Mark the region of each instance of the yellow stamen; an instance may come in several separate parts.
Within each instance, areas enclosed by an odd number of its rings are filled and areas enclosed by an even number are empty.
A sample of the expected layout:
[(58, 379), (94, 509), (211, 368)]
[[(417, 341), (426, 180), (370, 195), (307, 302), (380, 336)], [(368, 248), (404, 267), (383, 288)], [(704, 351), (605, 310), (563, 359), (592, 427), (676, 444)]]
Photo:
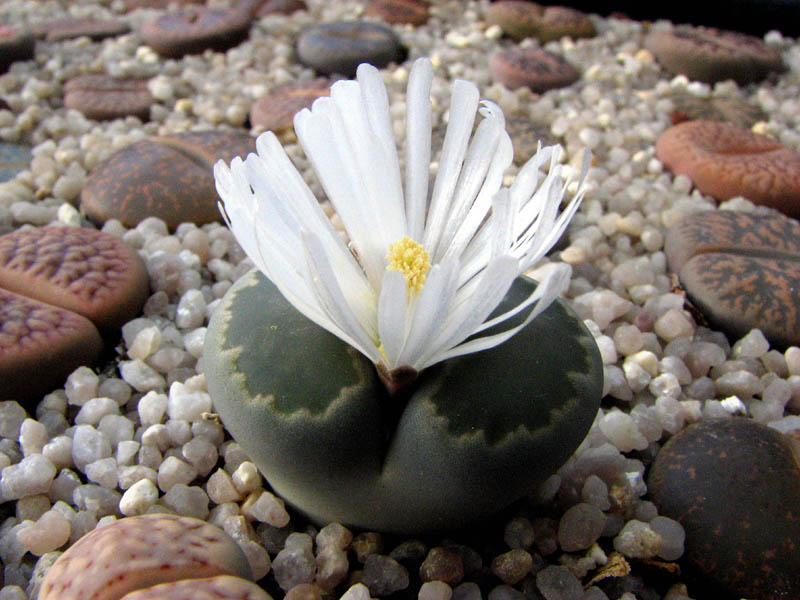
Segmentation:
[(406, 279), (408, 292), (419, 292), (422, 288), (431, 265), (428, 253), (423, 246), (408, 237), (404, 237), (390, 245), (386, 258), (388, 262), (387, 269), (395, 270), (401, 272)]

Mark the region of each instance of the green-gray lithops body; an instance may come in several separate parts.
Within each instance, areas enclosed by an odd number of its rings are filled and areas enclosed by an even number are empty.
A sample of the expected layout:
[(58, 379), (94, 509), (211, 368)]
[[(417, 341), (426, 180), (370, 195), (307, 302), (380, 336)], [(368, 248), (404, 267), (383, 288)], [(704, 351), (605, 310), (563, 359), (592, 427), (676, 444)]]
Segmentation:
[[(232, 286), (212, 319), (206, 340), (204, 359), (208, 389), (226, 427), (256, 462), (277, 493), (318, 522), (339, 521), (357, 527), (399, 532), (415, 532), (452, 527), (498, 510), (531, 491), (566, 460), (582, 440), (595, 416), (602, 390), (602, 365), (593, 339), (574, 314), (558, 301), (517, 335), (497, 348), (446, 361), (423, 372), (404, 401), (388, 396), (370, 361), (296, 311), (264, 276), (254, 270)], [(519, 278), (498, 310), (503, 311), (519, 302), (531, 292), (532, 282)]]

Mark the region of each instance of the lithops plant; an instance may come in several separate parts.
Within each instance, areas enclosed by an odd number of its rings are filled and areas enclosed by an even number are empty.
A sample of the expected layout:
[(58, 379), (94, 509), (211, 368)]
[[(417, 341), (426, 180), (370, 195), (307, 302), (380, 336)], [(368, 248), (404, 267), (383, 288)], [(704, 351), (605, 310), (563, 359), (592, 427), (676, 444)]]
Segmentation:
[(251, 581), (251, 571), (245, 555), (236, 543), (219, 528), (198, 519), (168, 514), (152, 514), (122, 519), (96, 529), (81, 538), (60, 556), (46, 574), (38, 595), (39, 600), (105, 600), (208, 599), (271, 600), (269, 595)]
[(405, 191), (402, 182), (385, 90), (379, 72), (368, 65), (359, 66), (357, 81), (336, 82), (330, 95), (295, 116), (295, 130), (347, 232), (345, 244), (270, 131), (257, 139), (258, 154), (214, 167), (228, 225), (258, 268), (231, 287), (209, 325), (203, 359), (208, 388), (225, 426), (259, 466), (277, 493), (318, 522), (337, 521), (358, 527), (396, 532), (418, 532), (452, 527), (497, 510), (527, 494), (569, 457), (592, 424), (602, 391), (602, 364), (591, 334), (557, 297), (569, 283), (570, 268), (556, 263), (538, 286), (520, 275), (536, 263), (559, 238), (580, 201), (589, 158), (584, 157), (575, 195), (559, 215), (559, 206), (567, 188), (558, 165), (559, 147), (543, 148), (522, 168), (511, 188), (501, 188), (503, 173), (514, 157), (500, 107), (484, 101), (481, 122), (469, 143), (479, 99), (475, 85), (456, 81), (436, 182), (429, 197), (432, 65), (423, 58), (414, 64), (409, 79)]

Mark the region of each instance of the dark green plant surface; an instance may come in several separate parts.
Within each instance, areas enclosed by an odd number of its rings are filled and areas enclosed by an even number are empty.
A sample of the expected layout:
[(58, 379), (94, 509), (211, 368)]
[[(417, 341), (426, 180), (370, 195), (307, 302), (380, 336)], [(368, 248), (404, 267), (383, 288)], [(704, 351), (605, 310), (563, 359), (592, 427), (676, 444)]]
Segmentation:
[[(497, 511), (530, 492), (567, 460), (583, 439), (596, 414), (602, 392), (602, 365), (595, 342), (577, 317), (562, 302), (555, 303), (517, 335), (496, 348), (440, 363), (424, 372), (404, 399), (389, 398), (370, 361), (296, 311), (264, 276), (253, 270), (229, 290), (209, 325), (203, 360), (208, 389), (226, 427), (259, 467), (272, 487), (288, 502), (317, 522), (337, 521), (354, 527), (398, 533), (415, 533), (450, 528)], [(499, 310), (518, 302), (532, 291), (532, 281), (518, 278)]]

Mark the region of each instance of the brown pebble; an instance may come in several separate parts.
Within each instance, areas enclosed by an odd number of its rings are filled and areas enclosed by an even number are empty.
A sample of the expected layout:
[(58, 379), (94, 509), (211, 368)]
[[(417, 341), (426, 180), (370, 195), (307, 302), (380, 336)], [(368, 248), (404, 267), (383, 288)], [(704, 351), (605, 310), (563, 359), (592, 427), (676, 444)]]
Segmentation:
[(197, 225), (222, 220), (217, 206), (218, 198), (213, 178), (213, 164), (220, 159), (229, 163), (234, 156), (244, 156), (255, 151), (254, 139), (244, 133), (235, 131), (203, 131), (164, 136), (141, 141), (119, 151), (97, 167), (88, 177), (81, 195), (81, 207), (90, 218), (99, 223), (115, 218), (127, 227), (133, 227), (149, 215), (159, 217), (173, 230), (182, 222), (193, 222)]
[(76, 18), (68, 17), (34, 24), (32, 28), (36, 37), (51, 42), (55, 42), (84, 36), (96, 41), (125, 34), (130, 31), (128, 24), (122, 21), (109, 19), (103, 20), (84, 18)]
[(35, 42), (35, 38), (32, 32), (19, 26), (6, 26), (0, 25), (0, 73), (4, 73), (13, 62), (32, 59), (34, 56)]
[(574, 38), (590, 37), (596, 34), (594, 25), (587, 14), (572, 8), (561, 6), (545, 6), (522, 0), (503, 0), (490, 4), (486, 14), (486, 22), (490, 25), (498, 25), (506, 35), (518, 41), (529, 37), (537, 39), (543, 43), (567, 36)]
[(497, 577), (505, 583), (509, 585), (514, 585), (521, 581), (531, 570), (533, 565), (533, 559), (529, 552), (523, 549), (513, 549), (494, 558), (491, 565), (491, 572)]
[(49, 226), (48, 227), (20, 229), (0, 237), (0, 286), (10, 291), (75, 312), (89, 319), (104, 333), (116, 330), (139, 313), (149, 293), (149, 278), (145, 267), (137, 252), (115, 236), (88, 228)]
[(762, 80), (772, 71), (779, 71), (783, 69), (780, 53), (767, 45), (764, 41), (756, 37), (741, 33), (704, 27), (681, 26), (669, 31), (659, 30), (650, 32), (645, 40), (645, 45), (665, 68), (675, 74), (683, 74), (692, 79), (709, 83), (731, 79), (741, 84), (745, 84)]
[(545, 123), (536, 122), (525, 116), (508, 116), (506, 120), (506, 130), (513, 141), (514, 151), (514, 162), (518, 165), (524, 165), (536, 152), (540, 142), (542, 147), (555, 145), (557, 142), (550, 132), (550, 126)]
[(252, 126), (275, 132), (278, 136), (283, 136), (292, 129), (294, 115), (304, 108), (310, 108), (314, 100), (321, 97), (330, 95), (330, 90), (333, 80), (325, 78), (318, 78), (311, 81), (291, 83), (277, 88), (254, 103), (250, 112), (250, 121)]
[(245, 555), (236, 543), (220, 529), (199, 519), (167, 514), (152, 514), (124, 518), (89, 532), (63, 553), (47, 573), (39, 593), (39, 600), (108, 600), (120, 598), (132, 591), (168, 582), (225, 575), (251, 579), (251, 571)]
[(735, 211), (709, 211), (688, 217), (671, 228), (666, 237), (665, 248), (670, 270), (678, 274), (681, 283), (692, 302), (712, 324), (728, 333), (732, 339), (738, 339), (754, 328), (759, 328), (774, 346), (800, 345), (800, 296), (796, 293), (800, 286), (800, 225), (795, 220), (777, 215), (758, 215)]
[(671, 438), (658, 453), (649, 473), (647, 487), (660, 514), (679, 521), (686, 533), (684, 558), (705, 578), (723, 587), (735, 598), (757, 598), (761, 600), (785, 600), (797, 598), (800, 591), (797, 546), (800, 535), (800, 464), (788, 438), (771, 428), (743, 416), (695, 423)]
[(101, 74), (92, 74), (75, 77), (69, 80), (64, 86), (64, 102), (65, 106), (79, 111), (89, 118), (95, 120), (108, 120), (130, 116), (135, 116), (144, 121), (149, 118), (150, 108), (154, 100), (147, 86), (147, 80), (141, 79), (117, 79)]
[(196, 54), (208, 49), (222, 51), (237, 45), (247, 37), (250, 28), (251, 18), (248, 10), (226, 9), (213, 9), (203, 6), (189, 6), (179, 11), (172, 12), (153, 18), (142, 25), (140, 32), (142, 40), (160, 55), (171, 58), (179, 58), (187, 54)]
[(489, 59), (489, 67), (493, 81), (502, 84), (510, 90), (526, 87), (537, 93), (542, 93), (550, 89), (568, 86), (579, 78), (579, 73), (562, 57), (542, 49), (536, 48), (522, 48), (513, 46), (495, 51)]
[(656, 144), (656, 155), (663, 164), (677, 174), (687, 175), (700, 191), (722, 201), (741, 195), (757, 204), (769, 206), (793, 217), (800, 217), (800, 153), (785, 147), (775, 140), (729, 123), (698, 120), (678, 124), (664, 131), (659, 137)]
[(464, 576), (464, 567), (461, 556), (457, 553), (446, 549), (442, 547), (434, 547), (429, 552), (419, 568), (419, 574), (422, 582), (437, 581), (442, 581), (453, 587), (461, 582)]
[(120, 600), (271, 600), (270, 596), (264, 590), (254, 583), (241, 578), (224, 575), (200, 579), (188, 579), (161, 584), (131, 592), (123, 596)]
[(0, 288), (0, 390), (0, 398), (7, 400), (17, 400), (25, 404), (27, 400), (40, 400), (42, 395), (63, 384), (68, 375), (79, 366), (95, 363), (102, 350), (102, 340), (95, 326), (88, 320), (75, 313), (16, 294)]
[(429, 20), (429, 13), (430, 3), (425, 0), (370, 0), (366, 7), (366, 15), (379, 18), (388, 23), (395, 24), (408, 24), (416, 26), (424, 25)]

